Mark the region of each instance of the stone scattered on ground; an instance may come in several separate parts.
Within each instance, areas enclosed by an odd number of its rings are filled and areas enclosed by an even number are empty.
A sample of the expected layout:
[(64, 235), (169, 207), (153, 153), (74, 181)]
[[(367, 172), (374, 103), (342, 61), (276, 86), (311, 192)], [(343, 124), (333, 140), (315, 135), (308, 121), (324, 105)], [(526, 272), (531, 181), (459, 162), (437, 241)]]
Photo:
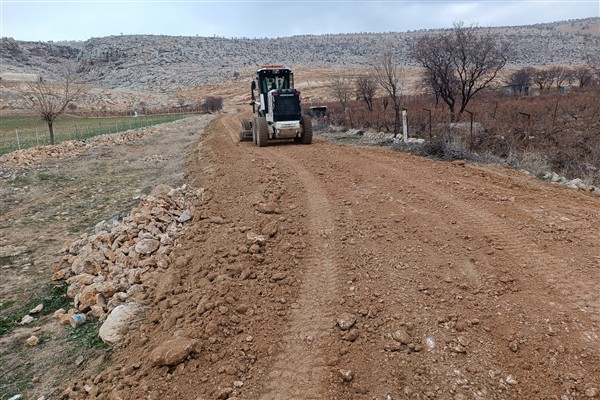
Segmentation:
[(344, 331), (348, 330), (354, 326), (356, 322), (356, 318), (354, 315), (347, 313), (343, 313), (345, 314), (340, 315), (337, 320), (337, 324), (340, 329)]
[(43, 304), (40, 304), (38, 305), (29, 311), (29, 314), (33, 314), (41, 312), (43, 309)]
[(34, 335), (32, 335), (26, 340), (26, 344), (29, 346), (36, 346), (40, 343), (39, 338)]
[(163, 343), (154, 349), (150, 354), (150, 362), (156, 366), (173, 366), (182, 362), (190, 353), (197, 352), (198, 340), (187, 338), (176, 338)]
[(600, 188), (585, 182), (581, 179), (577, 178), (570, 180), (563, 176), (561, 176), (555, 172), (548, 172), (543, 175), (543, 179), (552, 183), (563, 185), (568, 187), (572, 189), (580, 189), (588, 191), (595, 193), (600, 193)]

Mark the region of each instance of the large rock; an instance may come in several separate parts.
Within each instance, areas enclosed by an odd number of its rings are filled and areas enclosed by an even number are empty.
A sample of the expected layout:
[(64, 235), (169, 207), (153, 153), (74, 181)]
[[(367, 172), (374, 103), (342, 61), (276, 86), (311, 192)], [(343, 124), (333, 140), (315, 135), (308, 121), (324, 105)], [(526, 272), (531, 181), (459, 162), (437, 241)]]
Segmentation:
[(156, 251), (160, 246), (160, 241), (159, 241), (155, 239), (146, 238), (148, 239), (143, 239), (136, 243), (134, 250), (139, 254), (143, 254), (148, 255)]
[(74, 274), (78, 275), (83, 273), (93, 275), (97, 275), (102, 268), (102, 264), (105, 259), (104, 255), (100, 252), (94, 251), (90, 245), (85, 245), (81, 250), (78, 255), (74, 259), (71, 268)]
[(150, 362), (156, 366), (173, 366), (182, 362), (190, 353), (197, 352), (198, 342), (197, 340), (188, 338), (176, 338), (163, 343), (154, 349), (150, 354)]
[(163, 274), (160, 279), (157, 285), (156, 292), (156, 300), (160, 301), (173, 295), (175, 289), (179, 286), (180, 282), (180, 277), (178, 273), (173, 271), (174, 272), (168, 272)]
[(118, 287), (115, 283), (111, 282), (98, 282), (85, 287), (77, 297), (76, 295), (76, 305), (79, 310), (83, 311), (88, 310), (91, 306), (96, 304), (96, 301), (98, 294), (102, 294), (105, 298), (109, 298), (113, 296), (117, 291)]
[(99, 335), (104, 342), (110, 345), (113, 345), (120, 342), (132, 326), (132, 321), (138, 319), (143, 310), (139, 304), (131, 302), (115, 307), (109, 315), (104, 323), (100, 328)]

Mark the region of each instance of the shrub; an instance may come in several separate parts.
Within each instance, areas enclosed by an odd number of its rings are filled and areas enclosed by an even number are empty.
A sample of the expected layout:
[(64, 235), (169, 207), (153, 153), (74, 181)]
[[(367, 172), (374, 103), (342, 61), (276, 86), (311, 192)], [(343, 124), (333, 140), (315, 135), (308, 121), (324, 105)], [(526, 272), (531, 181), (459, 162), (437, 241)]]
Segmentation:
[(205, 99), (204, 100), (201, 105), (201, 111), (204, 113), (213, 113), (218, 111), (222, 109), (223, 107), (223, 98), (219, 97), (210, 96)]

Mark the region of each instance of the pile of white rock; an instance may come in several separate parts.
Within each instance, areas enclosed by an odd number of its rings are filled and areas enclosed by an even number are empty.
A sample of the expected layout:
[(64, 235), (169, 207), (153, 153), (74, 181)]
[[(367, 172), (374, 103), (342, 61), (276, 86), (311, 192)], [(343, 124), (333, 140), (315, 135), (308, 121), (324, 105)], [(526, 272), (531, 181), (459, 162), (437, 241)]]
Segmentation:
[(570, 180), (563, 176), (558, 175), (556, 172), (547, 172), (543, 175), (543, 179), (552, 183), (560, 184), (568, 187), (572, 189), (581, 189), (595, 193), (600, 193), (600, 188), (585, 182), (581, 179), (577, 178)]
[(61, 262), (53, 266), (53, 280), (66, 280), (69, 286), (66, 294), (74, 300), (74, 308), (68, 311), (59, 310), (55, 315), (62, 323), (76, 325), (81, 315), (103, 321), (114, 308), (127, 302), (143, 303), (148, 297), (148, 287), (146, 281), (156, 269), (166, 269), (173, 261), (171, 255), (186, 222), (193, 219), (195, 205), (202, 203), (203, 189), (196, 189), (186, 185), (176, 189), (161, 184), (147, 196), (143, 197), (139, 205), (121, 220), (97, 225), (96, 233), (91, 235), (85, 234), (75, 241), (67, 242), (61, 250), (63, 256)]

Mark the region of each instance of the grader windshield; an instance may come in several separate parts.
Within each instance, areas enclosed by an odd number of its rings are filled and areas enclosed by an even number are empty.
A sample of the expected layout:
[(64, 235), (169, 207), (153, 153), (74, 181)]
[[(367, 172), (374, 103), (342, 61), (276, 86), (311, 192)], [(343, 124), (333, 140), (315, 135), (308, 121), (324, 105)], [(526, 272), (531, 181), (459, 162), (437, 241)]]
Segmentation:
[(293, 74), (288, 68), (283, 68), (263, 67), (257, 71), (259, 88), (261, 94), (265, 94), (274, 89), (293, 89)]

